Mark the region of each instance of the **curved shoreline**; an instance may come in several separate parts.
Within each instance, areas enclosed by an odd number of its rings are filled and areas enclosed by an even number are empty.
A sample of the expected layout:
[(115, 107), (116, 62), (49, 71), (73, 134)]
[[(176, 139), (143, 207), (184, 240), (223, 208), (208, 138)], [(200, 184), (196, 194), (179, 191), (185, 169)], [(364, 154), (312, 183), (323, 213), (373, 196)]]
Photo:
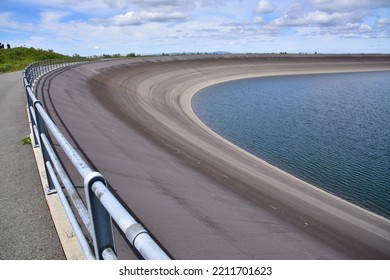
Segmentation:
[[(280, 165), (275, 165), (270, 162), (272, 161), (264, 160), (261, 155), (256, 155), (256, 153), (252, 153), (248, 146), (243, 147), (239, 141), (237, 144), (232, 143), (228, 140), (227, 140), (231, 145), (240, 150), (244, 153), (248, 153), (248, 156), (253, 156), (263, 162), (270, 165), (270, 168), (280, 169), (280, 171), (285, 172), (287, 176), (291, 175), (309, 185), (323, 191), (327, 193), (331, 193), (335, 196), (349, 202), (355, 206), (361, 207), (364, 210), (372, 213), (379, 216), (381, 218), (389, 219), (389, 216), (385, 216), (385, 212), (380, 211), (387, 208), (382, 208), (379, 210), (374, 206), (375, 204), (371, 202), (371, 206), (360, 204), (358, 199), (356, 202), (356, 197), (351, 197), (352, 199), (343, 197), (339, 195), (337, 191), (328, 190), (326, 186), (322, 184), (322, 188), (317, 185), (321, 183), (314, 177), (309, 176), (312, 180), (305, 179), (301, 176), (305, 173), (300, 173), (301, 177), (296, 175), (295, 171), (294, 166), (290, 166), (291, 172), (287, 171), (282, 163), (284, 162), (277, 161)], [(213, 123), (213, 119), (208, 119), (208, 122), (206, 122), (206, 119), (202, 119), (203, 115), (197, 113), (203, 112), (203, 113), (208, 111), (204, 109), (198, 108), (198, 112), (196, 109), (196, 103), (194, 104), (193, 100), (196, 96), (205, 89), (207, 93), (214, 92), (207, 89), (211, 86), (206, 87), (201, 89), (201, 90), (191, 94), (189, 101), (185, 101), (191, 103), (190, 113), (193, 119), (197, 119), (197, 123), (215, 137), (221, 138), (221, 141), (225, 141), (224, 133), (219, 133), (218, 131), (223, 131), (218, 129), (214, 130), (211, 125)], [(284, 77), (288, 78), (296, 76), (301, 76), (303, 80), (306, 77), (310, 78), (310, 76), (317, 76), (324, 77), (321, 75), (332, 75), (332, 73), (321, 74), (315, 73), (311, 73), (307, 74), (288, 75), (278, 76), (282, 78), (277, 80), (282, 84)], [(207, 108), (211, 108), (218, 107), (220, 106), (210, 105), (201, 98), (197, 100), (198, 106), (204, 106)], [(372, 75), (377, 75), (377, 73), (382, 74), (386, 74), (386, 75), (390, 74), (390, 71), (368, 72), (362, 72), (345, 72), (345, 74), (362, 73), (366, 74), (367, 73), (372, 73)], [(253, 77), (241, 79), (238, 81), (259, 81), (263, 78), (267, 78), (270, 76), (263, 76), (254, 78)], [(219, 83), (217, 87), (216, 86), (217, 91), (220, 91), (220, 94), (218, 94), (220, 97), (224, 95), (224, 92), (220, 90)], [(212, 113), (209, 116), (209, 113), (206, 113), (207, 116), (216, 117), (216, 115)], [(226, 121), (221, 123), (226, 125), (227, 125)], [(378, 147), (383, 147), (383, 145), (379, 145)], [(227, 114), (223, 116), (229, 117)], [(234, 106), (234, 103), (229, 104)], [(270, 91), (268, 95), (272, 94)], [(233, 81), (232, 85), (235, 85)], [(223, 85), (221, 88), (225, 88)], [(221, 119), (219, 116), (219, 122)], [(374, 184), (375, 186), (375, 182), (371, 182)], [(382, 203), (386, 203), (383, 200)], [(212, 109), (211, 110), (208, 112), (212, 112)], [(343, 72), (339, 74), (344, 74)], [(279, 85), (277, 84), (273, 83), (276, 85)], [(216, 84), (212, 84), (212, 86)], [(310, 162), (306, 162), (310, 164)], [(262, 115), (265, 117), (267, 116)], [(260, 121), (261, 123), (261, 118)], [(358, 178), (360, 177), (355, 177)]]
[[(371, 216), (371, 215), (376, 217), (374, 219), (382, 220), (388, 226), (385, 228), (389, 229), (389, 220), (379, 215), (361, 207), (340, 198), (292, 175), (254, 155), (248, 152), (244, 149), (232, 143), (211, 129), (197, 116), (193, 110), (191, 103), (192, 98), (201, 90), (212, 85), (228, 81), (255, 78), (275, 76), (305, 75), (312, 74), (318, 74), (335, 73), (339, 72), (335, 70), (325, 71), (320, 70), (319, 72), (308, 72), (304, 71), (300, 72), (288, 72), (281, 74), (271, 75), (267, 74), (263, 75), (255, 75), (232, 77), (215, 81), (210, 81), (210, 83), (184, 93), (181, 104), (184, 112), (205, 131), (213, 137), (239, 151), (260, 164), (276, 171), (284, 176), (288, 177), (298, 182), (303, 186), (311, 189), (321, 195), (325, 202), (320, 200), (313, 201), (311, 205), (317, 205), (313, 207), (327, 208), (326, 202), (328, 199), (337, 201), (337, 203), (343, 204), (346, 206), (339, 206), (342, 208), (350, 208), (362, 213), (364, 215)], [(382, 230), (380, 229), (374, 233), (390, 242), (390, 233), (387, 229)], [(342, 213), (334, 209), (328, 208), (327, 212), (336, 216)], [(352, 222), (355, 218), (352, 214), (344, 217), (343, 220)], [(355, 72), (351, 69), (341, 70), (340, 73)], [(367, 223), (364, 227), (367, 229), (372, 226)], [(356, 222), (360, 222), (364, 220), (362, 217), (361, 221), (354, 220)], [(246, 171), (250, 173), (255, 173), (255, 169), (253, 172)], [(246, 172), (243, 168), (241, 171)], [(332, 221), (328, 220), (328, 224)], [(370, 240), (366, 239), (366, 243)], [(388, 252), (388, 248), (384, 250)], [(289, 203), (286, 200), (285, 203)]]
[[(84, 81), (82, 94), (85, 100), (75, 102), (69, 99), (80, 98), (76, 95), (65, 101), (69, 93), (56, 94), (57, 102), (71, 102), (78, 104), (92, 98), (108, 112), (95, 117), (117, 118), (123, 123), (114, 125), (124, 130), (123, 124), (132, 131), (125, 135), (132, 135), (137, 131), (185, 162), (215, 182), (193, 174), (159, 174), (160, 164), (154, 168), (157, 175), (146, 174), (160, 183), (147, 186), (165, 190), (165, 195), (153, 193), (155, 204), (159, 203), (157, 199), (173, 198), (179, 202), (174, 211), (183, 207), (196, 220), (207, 224), (205, 229), (213, 229), (217, 237), (228, 238), (228, 246), (233, 245), (241, 250), (249, 245), (244, 241), (234, 241), (236, 236), (229, 233), (222, 234), (226, 230), (244, 226), (237, 218), (230, 227), (220, 223), (224, 211), (218, 209), (205, 209), (220, 201), (199, 194), (199, 184), (207, 184), (211, 195), (220, 196), (221, 187), (231, 203), (237, 203), (238, 207), (244, 209), (242, 218), (249, 209), (264, 219), (270, 220), (294, 233), (299, 242), (306, 242), (322, 248), (319, 257), (334, 254), (332, 258), (344, 258), (326, 247), (334, 247), (339, 252), (358, 258), (388, 258), (390, 254), (390, 221), (325, 192), (269, 164), (227, 141), (207, 127), (194, 113), (191, 106), (191, 97), (206, 86), (230, 80), (265, 76), (386, 70), (390, 69), (390, 56), (369, 58), (362, 56), (343, 57), (337, 56), (322, 57), (238, 56), (224, 56), (196, 57), (153, 58), (123, 61), (107, 61), (83, 65), (72, 69), (72, 78)], [(88, 155), (94, 154), (97, 149), (82, 137), (82, 133), (75, 129), (76, 138)], [(101, 170), (108, 169), (109, 180), (116, 188), (120, 181), (102, 160), (93, 160)], [(269, 234), (258, 239), (260, 243), (280, 239), (285, 249), (292, 245), (283, 241), (285, 237)], [(176, 160), (157, 149), (151, 156), (155, 160), (156, 152), (165, 162), (177, 164)], [(288, 258), (302, 258), (298, 243), (296, 248), (287, 254)], [(208, 255), (197, 254), (196, 258), (220, 258), (218, 254)], [(189, 186), (185, 190), (171, 187), (178, 182)], [(264, 228), (260, 227), (247, 232), (249, 238)], [(185, 183), (193, 176), (197, 176), (201, 183)], [(70, 118), (71, 108), (63, 109), (62, 116)], [(231, 251), (229, 258), (235, 259), (234, 250), (225, 248), (220, 253)], [(162, 225), (149, 225), (156, 228), (152, 232), (164, 230)], [(68, 121), (69, 126), (77, 126), (74, 119)], [(254, 218), (249, 222), (252, 227), (259, 221)], [(197, 196), (202, 196), (193, 203), (188, 201)], [(240, 209), (227, 209), (233, 214)], [(120, 176), (129, 176), (125, 169)], [(317, 246), (310, 236), (319, 240)], [(204, 219), (210, 215), (215, 216), (212, 220)], [(107, 138), (113, 139), (109, 134), (102, 133)], [(126, 192), (119, 195), (125, 200)], [(133, 177), (122, 182), (134, 181)], [(257, 258), (255, 253), (251, 253), (252, 258)], [(210, 200), (208, 204), (198, 206)], [(228, 207), (223, 203), (219, 207)], [(80, 90), (80, 85), (73, 90)], [(137, 160), (144, 160), (143, 155)], [(153, 166), (154, 161), (147, 161)], [(170, 183), (163, 183), (162, 178)], [(242, 201), (250, 201), (248, 205)]]

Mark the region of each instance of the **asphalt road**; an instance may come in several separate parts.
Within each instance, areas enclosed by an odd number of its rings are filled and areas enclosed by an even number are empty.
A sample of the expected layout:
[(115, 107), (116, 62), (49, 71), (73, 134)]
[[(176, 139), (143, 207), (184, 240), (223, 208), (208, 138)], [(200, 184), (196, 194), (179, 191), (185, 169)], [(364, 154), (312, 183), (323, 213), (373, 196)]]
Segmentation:
[(30, 145), (23, 145), (21, 139), (28, 135), (29, 131), (26, 107), (26, 101), (22, 81), (22, 73), (19, 71), (0, 75), (0, 207), (1, 211), (0, 228), (0, 260), (26, 260), (65, 259), (62, 248), (45, 200), (33, 152)]

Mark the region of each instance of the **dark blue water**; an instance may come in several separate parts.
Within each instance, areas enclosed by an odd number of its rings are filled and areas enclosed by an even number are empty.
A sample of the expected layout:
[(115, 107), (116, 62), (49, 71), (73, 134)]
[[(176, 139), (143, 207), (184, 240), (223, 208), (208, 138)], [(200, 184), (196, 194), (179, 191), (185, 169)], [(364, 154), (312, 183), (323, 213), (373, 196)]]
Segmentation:
[(291, 76), (259, 78), (227, 82), (209, 87), (201, 91), (193, 98), (192, 105), (195, 112), (203, 122), (216, 132), (238, 146), (282, 169), (329, 192), (390, 219), (390, 72), (374, 72), (372, 73), (355, 73)]

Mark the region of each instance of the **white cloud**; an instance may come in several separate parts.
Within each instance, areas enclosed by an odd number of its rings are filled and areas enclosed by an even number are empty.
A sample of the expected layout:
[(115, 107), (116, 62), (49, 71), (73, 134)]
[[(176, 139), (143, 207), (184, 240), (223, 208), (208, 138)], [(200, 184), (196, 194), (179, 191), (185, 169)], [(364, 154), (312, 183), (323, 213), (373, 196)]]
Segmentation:
[(222, 0), (202, 0), (201, 3), (202, 6), (210, 6), (214, 7), (219, 6), (224, 6), (226, 5), (226, 1)]
[(279, 27), (271, 25), (264, 25), (266, 26), (262, 26), (261, 30), (264, 35), (276, 37), (274, 36), (283, 36), (282, 31), (283, 30)]
[(107, 5), (113, 9), (118, 9), (120, 10), (125, 8), (130, 10), (124, 14), (119, 14), (106, 18), (96, 18), (89, 21), (94, 24), (100, 24), (110, 26), (134, 26), (144, 24), (151, 22), (157, 22), (161, 23), (168, 22), (178, 22), (185, 21), (190, 19), (189, 9), (194, 7), (191, 1), (165, 0), (103, 0)]
[(380, 25), (390, 25), (390, 18), (385, 18), (381, 17), (377, 20), (377, 24)]
[(308, 3), (313, 7), (321, 10), (330, 12), (339, 11), (354, 11), (358, 9), (371, 9), (383, 7), (390, 7), (390, 0), (308, 0)]
[(42, 12), (40, 13), (41, 19), (41, 24), (50, 26), (51, 24), (59, 22), (61, 19), (65, 17), (71, 15), (67, 12), (59, 11), (45, 11), (47, 12)]
[(0, 26), (5, 25), (11, 20), (14, 14), (15, 13), (9, 12), (0, 12)]
[(276, 19), (271, 22), (271, 25), (280, 26), (302, 26), (307, 25), (305, 26), (322, 25), (333, 25), (344, 24), (348, 22), (356, 22), (359, 18), (355, 14), (351, 13), (330, 13), (318, 11), (313, 12), (305, 13), (299, 15), (292, 15), (286, 14), (281, 17)]
[(260, 0), (257, 6), (256, 11), (256, 12), (264, 14), (272, 13), (274, 9), (272, 3), (271, 4), (270, 0)]
[(175, 21), (175, 22), (179, 21), (183, 21), (189, 19), (189, 17), (186, 13), (177, 11), (169, 12), (162, 12), (164, 11), (156, 12), (149, 12), (145, 11), (140, 13), (140, 17), (144, 20), (146, 21), (157, 22), (170, 22)]
[(336, 35), (341, 37), (352, 38), (357, 38), (361, 37), (366, 38), (372, 38), (376, 37), (376, 35), (374, 31), (369, 25), (365, 24), (361, 24), (357, 23), (353, 24), (351, 23), (347, 23), (349, 24), (333, 27), (327, 30), (327, 33), (332, 35)]
[(124, 9), (128, 7), (130, 1), (124, 0), (104, 0), (104, 3), (108, 5), (108, 7), (109, 7), (113, 9)]
[(140, 12), (130, 11), (124, 14), (119, 14), (106, 19), (92, 19), (90, 22), (95, 25), (116, 26), (135, 26), (145, 24), (151, 22), (157, 22), (161, 23), (168, 22), (179, 22), (184, 21), (189, 19), (189, 15), (185, 13), (177, 11), (142, 11)]
[[(390, 0), (241, 0), (197, 0), (193, 1), (165, 0), (5, 0), (11, 3), (21, 3), (29, 7), (33, 6), (40, 12), (27, 17), (19, 8), (0, 13), (0, 31), (8, 38), (19, 36), (19, 40), (37, 47), (54, 49), (69, 54), (77, 53), (84, 54), (129, 52), (150, 53), (193, 51), (215, 51), (227, 46), (226, 51), (260, 51), (267, 47), (271, 50), (288, 51), (287, 46), (294, 50), (307, 47), (302, 41), (309, 40), (315, 44), (329, 39), (341, 42), (347, 38), (359, 39), (353, 48), (357, 49), (370, 38), (375, 38), (382, 44), (381, 49), (390, 52), (389, 43), (381, 38), (390, 38)], [(332, 43), (320, 48), (333, 48)]]
[(6, 12), (4, 13), (0, 12), (0, 29), (3, 36), (1, 37), (3, 37), (5, 32), (9, 33), (20, 34), (23, 36), (26, 36), (26, 34), (36, 33), (38, 31), (35, 26), (31, 23), (25, 22), (19, 22), (14, 19), (15, 15), (14, 13), (10, 12)]
[(266, 22), (265, 21), (263, 17), (261, 16), (256, 16), (254, 19), (254, 23), (258, 24), (262, 24)]
[(193, 8), (194, 6), (193, 1), (185, 0), (104, 0), (104, 3), (110, 7), (110, 8), (117, 9), (125, 9), (130, 7), (135, 6), (139, 7), (143, 9), (153, 8), (166, 7), (172, 7), (182, 9), (186, 9)]
[(105, 21), (102, 20), (101, 22), (106, 24), (108, 25), (119, 26), (138, 25), (142, 24), (143, 22), (141, 18), (134, 12), (132, 11), (130, 11), (125, 14), (121, 15), (116, 15), (110, 18)]

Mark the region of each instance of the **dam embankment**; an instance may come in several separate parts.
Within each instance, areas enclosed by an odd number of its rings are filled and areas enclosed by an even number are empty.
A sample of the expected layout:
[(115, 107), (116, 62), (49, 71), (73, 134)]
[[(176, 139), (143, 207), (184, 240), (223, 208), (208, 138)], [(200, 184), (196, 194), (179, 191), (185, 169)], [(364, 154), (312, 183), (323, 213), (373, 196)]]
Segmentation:
[(157, 57), (104, 61), (80, 65), (58, 70), (42, 78), (37, 87), (38, 96), (45, 104), (53, 119), (88, 161), (106, 177), (111, 187), (116, 193), (176, 259), (311, 259), (390, 258), (390, 222), (376, 215), (329, 194), (278, 169), (225, 140), (202, 123), (191, 109), (191, 98), (195, 93), (206, 86), (230, 80), (265, 76), (390, 70), (390, 56), (375, 55), (331, 56), (278, 56), (229, 55), (225, 56), (191, 56)]

